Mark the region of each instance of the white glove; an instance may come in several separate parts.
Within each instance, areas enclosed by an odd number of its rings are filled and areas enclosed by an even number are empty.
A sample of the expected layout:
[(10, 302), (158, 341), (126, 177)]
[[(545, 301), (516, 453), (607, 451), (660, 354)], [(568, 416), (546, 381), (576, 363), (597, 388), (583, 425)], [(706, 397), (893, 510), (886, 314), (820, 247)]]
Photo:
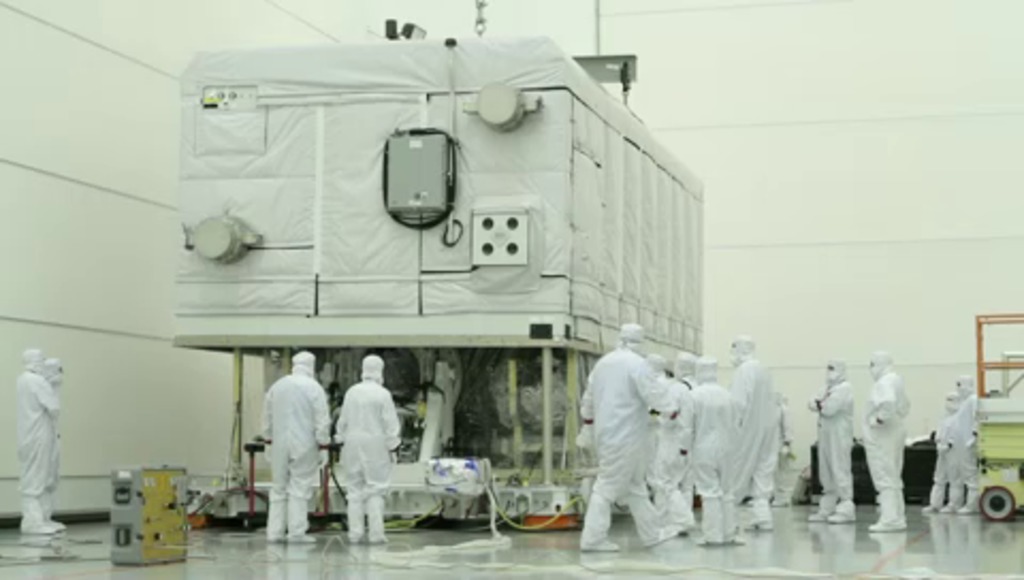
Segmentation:
[(787, 457), (792, 455), (791, 446), (787, 443), (782, 446), (780, 451), (780, 455), (784, 457)]
[(819, 406), (820, 401), (816, 399), (809, 400), (808, 406), (809, 410), (816, 413), (821, 411)]
[(576, 443), (579, 448), (584, 449), (592, 449), (594, 444), (593, 435), (593, 425), (585, 424), (581, 429), (577, 437)]

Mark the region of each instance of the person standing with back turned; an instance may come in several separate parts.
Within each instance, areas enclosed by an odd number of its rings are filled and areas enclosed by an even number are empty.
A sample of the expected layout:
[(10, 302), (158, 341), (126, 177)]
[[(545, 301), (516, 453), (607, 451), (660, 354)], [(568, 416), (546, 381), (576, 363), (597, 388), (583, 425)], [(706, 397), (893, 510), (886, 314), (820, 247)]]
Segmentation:
[(648, 496), (645, 475), (651, 459), (654, 442), (653, 423), (650, 417), (651, 410), (675, 420), (667, 394), (658, 385), (653, 372), (639, 351), (644, 339), (643, 328), (635, 324), (626, 324), (621, 329), (618, 347), (597, 362), (588, 380), (588, 385), (581, 404), (581, 414), (585, 425), (592, 424), (598, 465), (598, 474), (586, 513), (581, 540), (581, 550), (587, 552), (615, 552), (620, 548), (608, 539), (612, 504), (621, 500), (628, 505), (642, 543), (650, 548), (676, 535), (660, 526), (657, 513)]
[(384, 386), (384, 360), (372, 354), (363, 360), (361, 382), (349, 388), (345, 395), (336, 429), (335, 441), (344, 445), (341, 456), (344, 472), (345, 485), (348, 491), (348, 513), (349, 539), (351, 543), (358, 543), (364, 540), (364, 517), (368, 522), (370, 544), (385, 544), (384, 515), (385, 497), (389, 488), (392, 469), (392, 454), (397, 452), (401, 442), (400, 435), (401, 427), (391, 393)]
[[(665, 379), (663, 384), (674, 407), (679, 410), (679, 415), (674, 421), (666, 417), (658, 419), (657, 440), (655, 457), (648, 474), (648, 480), (653, 496), (654, 504), (665, 525), (678, 533), (684, 533), (693, 528), (695, 523), (692, 507), (693, 500), (690, 455), (693, 437), (693, 405), (691, 393), (696, 357), (684, 351), (677, 356), (674, 379)], [(659, 355), (650, 355), (649, 360)]]
[(735, 371), (730, 392), (739, 402), (742, 428), (737, 445), (736, 466), (733, 495), (735, 501), (742, 502), (747, 496), (751, 497), (751, 520), (747, 527), (756, 530), (768, 531), (773, 529), (773, 521), (769, 503), (774, 485), (774, 477), (777, 466), (779, 443), (776, 431), (779, 420), (779, 411), (770, 374), (755, 357), (755, 342), (748, 336), (740, 336), (732, 343), (731, 354)]
[(315, 538), (306, 535), (308, 528), (308, 505), (316, 482), (320, 456), (319, 447), (330, 442), (330, 421), (326, 395), (323, 388), (315, 379), (315, 355), (304, 351), (292, 357), (292, 373), (276, 381), (267, 392), (264, 403), (263, 420), (263, 437), (271, 442), (270, 456), (273, 479), (267, 525), (267, 537), (270, 542), (284, 542), (286, 530), (288, 543), (315, 543)]
[(693, 465), (697, 489), (702, 499), (702, 537), (697, 544), (701, 546), (746, 543), (739, 537), (736, 522), (736, 502), (732, 495), (733, 485), (731, 480), (740, 424), (740, 406), (738, 400), (717, 383), (718, 362), (715, 358), (703, 357), (696, 361), (696, 379), (697, 385), (692, 394), (693, 405), (694, 447)]

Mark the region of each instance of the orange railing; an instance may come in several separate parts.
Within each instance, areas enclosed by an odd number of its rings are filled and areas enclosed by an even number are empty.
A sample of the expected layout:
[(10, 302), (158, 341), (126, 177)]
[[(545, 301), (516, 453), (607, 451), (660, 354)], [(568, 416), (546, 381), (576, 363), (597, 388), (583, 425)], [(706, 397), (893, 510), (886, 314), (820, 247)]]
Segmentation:
[(977, 377), (976, 384), (978, 397), (984, 397), (986, 391), (986, 372), (992, 370), (1024, 370), (1024, 361), (1019, 362), (1003, 361), (986, 361), (984, 353), (984, 326), (1024, 324), (1024, 314), (993, 314), (991, 315), (976, 315), (976, 369)]

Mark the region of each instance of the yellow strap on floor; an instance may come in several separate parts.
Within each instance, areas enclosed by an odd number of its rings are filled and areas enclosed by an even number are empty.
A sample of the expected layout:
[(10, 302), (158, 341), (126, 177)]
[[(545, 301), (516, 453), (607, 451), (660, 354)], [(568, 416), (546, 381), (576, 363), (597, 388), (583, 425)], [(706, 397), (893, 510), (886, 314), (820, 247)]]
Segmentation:
[(524, 526), (513, 521), (499, 506), (495, 506), (496, 511), (503, 520), (514, 529), (521, 531), (536, 531), (545, 529), (554, 523), (568, 512), (569, 509), (582, 501), (581, 497), (574, 498), (549, 520), (543, 523), (532, 526)]
[(430, 517), (442, 509), (444, 503), (440, 503), (428, 512), (416, 518), (409, 520), (396, 520), (390, 521), (385, 524), (385, 528), (389, 529), (394, 528), (411, 528)]

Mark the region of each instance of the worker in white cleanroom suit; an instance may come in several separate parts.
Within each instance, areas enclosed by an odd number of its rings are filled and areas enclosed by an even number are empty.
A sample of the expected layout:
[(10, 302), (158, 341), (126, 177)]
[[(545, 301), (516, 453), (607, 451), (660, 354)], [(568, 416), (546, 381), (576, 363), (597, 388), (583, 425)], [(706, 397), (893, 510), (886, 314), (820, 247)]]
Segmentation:
[(731, 394), (739, 401), (742, 427), (737, 445), (735, 477), (733, 494), (735, 501), (740, 502), (746, 497), (752, 498), (749, 528), (757, 530), (773, 530), (773, 523), (769, 502), (772, 492), (778, 459), (779, 442), (776, 433), (779, 413), (770, 374), (759, 361), (754, 358), (755, 344), (752, 338), (741, 335), (733, 342), (731, 352), (734, 371)]
[(955, 512), (961, 515), (971, 515), (979, 512), (979, 474), (977, 448), (977, 395), (974, 377), (964, 375), (957, 380), (957, 388), (960, 404), (956, 414), (953, 431), (954, 445), (950, 459), (955, 463), (956, 478), (951, 482), (951, 489), (956, 486), (958, 493), (962, 494), (965, 487), (967, 495), (963, 505)]
[[(685, 423), (689, 422), (690, 446), (692, 450), (693, 427), (692, 393), (697, 384), (695, 376), (697, 356), (691, 352), (681, 351), (676, 358), (674, 368), (675, 380), (681, 383), (686, 388), (690, 395), (689, 400), (689, 406), (681, 407), (680, 415), (677, 419), (683, 429), (687, 428)], [(682, 494), (682, 502), (680, 506), (685, 512), (684, 519), (691, 522), (690, 528), (696, 526), (693, 514), (694, 492), (695, 488), (692, 451), (685, 462), (680, 486)]]
[[(675, 380), (665, 380), (662, 386), (666, 391), (673, 407), (680, 411), (675, 421), (664, 417), (658, 419), (656, 455), (648, 474), (648, 482), (653, 493), (654, 504), (661, 519), (669, 530), (677, 534), (689, 531), (695, 524), (692, 508), (692, 483), (687, 476), (692, 442), (692, 401), (690, 388), (683, 380), (693, 380), (693, 362), (680, 366), (681, 359), (677, 358)], [(664, 359), (658, 355), (652, 355), (647, 359), (657, 373), (659, 365), (665, 365)], [(688, 494), (681, 488), (685, 480), (690, 486)], [(662, 370), (659, 378), (665, 374)]]
[(650, 412), (673, 420), (677, 418), (677, 410), (671, 407), (671, 402), (639, 351), (644, 339), (644, 331), (638, 324), (626, 324), (621, 329), (618, 347), (601, 358), (593, 368), (581, 404), (581, 415), (585, 425), (593, 425), (594, 446), (598, 461), (598, 473), (586, 512), (580, 547), (584, 551), (616, 552), (619, 547), (608, 539), (612, 504), (620, 500), (628, 505), (641, 541), (645, 546), (653, 546), (675, 535), (659, 524), (656, 510), (649, 500), (645, 479), (647, 468), (653, 455), (654, 437)]
[(368, 523), (368, 541), (372, 544), (385, 543), (384, 520), (385, 499), (389, 489), (393, 463), (393, 454), (397, 454), (401, 441), (401, 426), (391, 393), (384, 386), (384, 360), (372, 354), (363, 359), (361, 382), (349, 388), (345, 395), (340, 416), (336, 426), (336, 442), (344, 445), (341, 456), (347, 490), (349, 539), (354, 544), (364, 539), (364, 516)]
[[(44, 521), (62, 531), (66, 529), (65, 525), (52, 519), (55, 504), (55, 500), (60, 478), (60, 437), (58, 427), (58, 422), (55, 418), (53, 422), (53, 438), (54, 444), (51, 451), (48, 481), (45, 491), (40, 500), (43, 512)], [(44, 362), (43, 375), (52, 388), (55, 398), (60, 401), (60, 391), (63, 384), (63, 370), (61, 360), (54, 358), (47, 358)]]
[(788, 398), (776, 391), (776, 398), (779, 411), (779, 419), (776, 432), (779, 446), (778, 461), (775, 473), (772, 503), (772, 507), (786, 507), (790, 506), (795, 484), (795, 475), (792, 471), (792, 467), (795, 457), (792, 450), (793, 433), (788, 406)]
[(948, 513), (944, 506), (947, 483), (951, 489), (949, 494), (951, 511), (955, 511), (956, 507), (962, 499), (962, 485), (959, 500), (956, 496), (957, 465), (951, 453), (955, 443), (954, 432), (957, 412), (960, 406), (960, 394), (954, 390), (945, 397), (945, 413), (939, 423), (935, 432), (936, 460), (933, 478), (933, 483), (928, 504), (922, 509), (923, 513), (933, 513), (941, 511)]
[(276, 381), (266, 393), (263, 414), (263, 437), (271, 442), (270, 457), (272, 472), (272, 484), (267, 529), (268, 541), (283, 542), (287, 530), (287, 540), (291, 543), (314, 543), (315, 539), (306, 535), (308, 528), (308, 504), (317, 480), (317, 473), (320, 462), (320, 446), (330, 442), (330, 421), (326, 395), (323, 388), (315, 379), (315, 355), (304, 351), (292, 357), (292, 373)]
[(44, 355), (39, 349), (28, 349), (23, 354), (24, 370), (17, 379), (17, 449), (21, 470), (19, 486), (22, 499), (21, 533), (29, 535), (50, 535), (60, 531), (60, 526), (50, 522), (46, 514), (45, 497), (52, 483), (53, 459), (56, 446), (57, 421), (60, 413), (60, 402), (52, 386), (44, 376)]
[(877, 522), (868, 528), (873, 532), (885, 532), (904, 531), (906, 527), (902, 473), (906, 433), (904, 423), (910, 409), (910, 403), (906, 396), (902, 378), (894, 372), (892, 356), (884, 352), (876, 352), (871, 356), (870, 371), (875, 382), (868, 400), (868, 408), (865, 416), (864, 445), (869, 468), (874, 485), (879, 495), (880, 516)]
[(734, 462), (740, 425), (740, 410), (738, 400), (717, 383), (717, 360), (705, 357), (696, 362), (696, 387), (692, 393), (694, 434), (693, 451), (693, 464), (696, 486), (702, 502), (702, 538), (698, 543), (703, 546), (730, 543), (743, 543), (737, 534), (736, 501), (732, 495), (733, 485)]
[(826, 384), (824, 392), (809, 403), (810, 411), (819, 414), (817, 450), (819, 478), (823, 488), (823, 495), (819, 503), (818, 511), (809, 517), (810, 522), (849, 523), (855, 521), (855, 506), (853, 502), (851, 455), (853, 440), (854, 395), (852, 387), (846, 379), (846, 362), (835, 360), (828, 362)]

